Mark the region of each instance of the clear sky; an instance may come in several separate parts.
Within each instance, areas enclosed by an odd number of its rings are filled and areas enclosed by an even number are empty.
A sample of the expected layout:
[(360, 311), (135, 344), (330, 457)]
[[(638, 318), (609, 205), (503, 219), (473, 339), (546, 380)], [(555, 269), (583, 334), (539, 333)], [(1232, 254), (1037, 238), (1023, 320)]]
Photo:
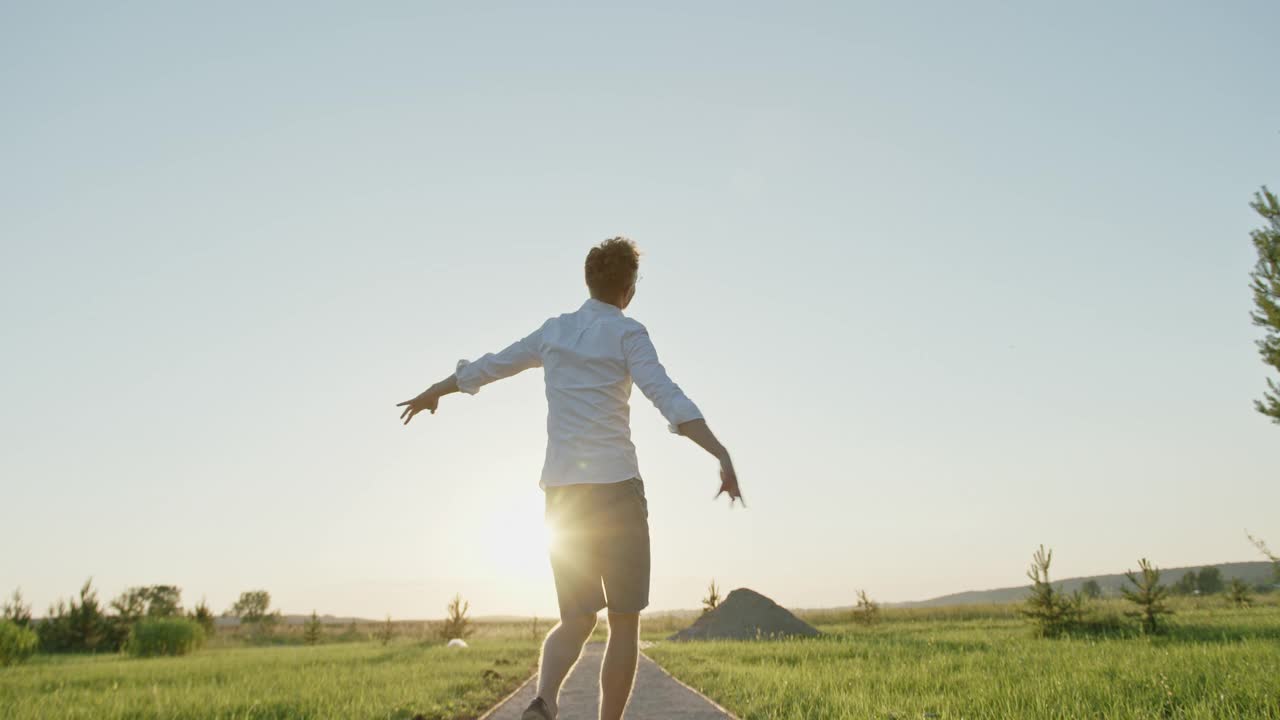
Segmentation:
[(716, 462), (667, 428), (636, 391), (632, 427), (649, 496), (653, 542), (652, 609), (696, 606), (708, 581), (751, 587), (793, 607), (850, 605), (858, 587), (887, 602), (1018, 583), (1038, 543), (1054, 548), (1056, 577), (1132, 569), (1143, 555), (1164, 566), (1258, 559), (1244, 530), (1280, 541), (1280, 430), (1251, 409), (1267, 378), (1248, 316), (1253, 191), (1280, 184), (1280, 95), (1274, 92), (1276, 3), (854, 4), (675, 3), (606, 9), (595, 3), (538, 10), (481, 3), (157, 5), (7, 3), (0, 11), (0, 594), (20, 585), (39, 613), (92, 576), (105, 601), (132, 584), (172, 583), (221, 612), (244, 590), (266, 588), (283, 611), (438, 618), (455, 590), (480, 614), (551, 612), (556, 605), (540, 529), (545, 404), (538, 370), (444, 402), (403, 428), (394, 405), (449, 374), (457, 360), (496, 350), (585, 299), (581, 263), (591, 244), (624, 233), (641, 245), (643, 281), (629, 313), (647, 324), (663, 361), (734, 455), (749, 509), (715, 504)]

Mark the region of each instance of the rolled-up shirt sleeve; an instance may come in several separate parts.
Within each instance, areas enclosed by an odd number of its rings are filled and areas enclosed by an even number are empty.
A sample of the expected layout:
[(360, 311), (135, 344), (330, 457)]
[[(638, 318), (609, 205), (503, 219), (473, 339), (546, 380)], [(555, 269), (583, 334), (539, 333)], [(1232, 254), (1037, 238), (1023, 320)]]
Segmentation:
[(668, 429), (673, 433), (678, 433), (678, 424), (703, 418), (699, 409), (670, 378), (659, 360), (654, 346), (645, 327), (637, 322), (632, 330), (623, 336), (623, 349), (630, 375), (642, 392), (654, 405), (668, 422)]
[(528, 369), (541, 366), (540, 339), (542, 327), (532, 333), (496, 353), (488, 353), (473, 361), (463, 359), (458, 361), (455, 373), (458, 389), (462, 392), (474, 395), (483, 385), (511, 376)]

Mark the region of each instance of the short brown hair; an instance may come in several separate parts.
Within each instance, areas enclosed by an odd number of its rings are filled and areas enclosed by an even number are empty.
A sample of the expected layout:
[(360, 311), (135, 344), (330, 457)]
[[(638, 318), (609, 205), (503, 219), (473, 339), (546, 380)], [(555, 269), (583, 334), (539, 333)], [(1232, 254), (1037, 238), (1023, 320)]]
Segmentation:
[(612, 297), (622, 293), (632, 281), (637, 271), (640, 253), (633, 241), (625, 237), (619, 236), (604, 241), (590, 250), (585, 260), (585, 276), (586, 282), (593, 296)]

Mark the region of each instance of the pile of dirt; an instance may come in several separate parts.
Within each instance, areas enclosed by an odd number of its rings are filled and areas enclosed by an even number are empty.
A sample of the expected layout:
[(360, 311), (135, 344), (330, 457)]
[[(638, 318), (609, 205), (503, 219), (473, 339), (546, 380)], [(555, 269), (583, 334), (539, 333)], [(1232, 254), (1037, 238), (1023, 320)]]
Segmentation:
[(704, 614), (691, 626), (674, 634), (667, 639), (675, 641), (717, 639), (768, 639), (799, 636), (818, 636), (820, 632), (768, 598), (749, 589), (740, 588), (731, 592), (717, 608)]

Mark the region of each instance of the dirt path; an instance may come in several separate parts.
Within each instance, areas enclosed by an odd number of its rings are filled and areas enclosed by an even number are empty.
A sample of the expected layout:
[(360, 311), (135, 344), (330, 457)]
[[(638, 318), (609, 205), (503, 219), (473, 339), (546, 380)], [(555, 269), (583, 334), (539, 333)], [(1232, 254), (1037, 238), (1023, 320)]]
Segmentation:
[[(645, 656), (641, 654), (633, 695), (625, 714), (625, 720), (737, 720), (734, 716), (673, 678)], [(596, 720), (598, 714), (599, 674), (603, 653), (603, 643), (590, 643), (566, 681), (561, 691), (559, 720)], [(531, 680), (514, 693), (511, 697), (486, 713), (480, 720), (517, 720), (536, 694), (535, 682)]]

